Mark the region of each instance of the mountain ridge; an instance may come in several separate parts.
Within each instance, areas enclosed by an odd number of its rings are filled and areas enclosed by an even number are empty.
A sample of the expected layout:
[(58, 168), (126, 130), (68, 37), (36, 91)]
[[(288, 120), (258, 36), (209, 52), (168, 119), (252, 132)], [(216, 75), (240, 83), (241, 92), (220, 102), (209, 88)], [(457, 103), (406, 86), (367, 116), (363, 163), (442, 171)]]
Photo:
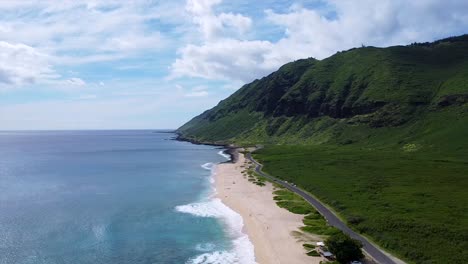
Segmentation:
[[(448, 109), (457, 113), (447, 113), (451, 119), (458, 115), (466, 115), (466, 104), (468, 95), (468, 34), (444, 39), (429, 43), (416, 43), (406, 46), (395, 46), (384, 48), (369, 47), (355, 48), (335, 54), (323, 60), (303, 59), (288, 63), (269, 75), (245, 85), (213, 108), (192, 119), (177, 130), (181, 138), (196, 141), (218, 143), (279, 143), (302, 144), (343, 143), (362, 141), (368, 136), (373, 136), (381, 128), (393, 129), (422, 121)], [(348, 137), (340, 136), (348, 130), (356, 130), (357, 125), (361, 127), (364, 137)], [(400, 139), (407, 136), (401, 134)]]

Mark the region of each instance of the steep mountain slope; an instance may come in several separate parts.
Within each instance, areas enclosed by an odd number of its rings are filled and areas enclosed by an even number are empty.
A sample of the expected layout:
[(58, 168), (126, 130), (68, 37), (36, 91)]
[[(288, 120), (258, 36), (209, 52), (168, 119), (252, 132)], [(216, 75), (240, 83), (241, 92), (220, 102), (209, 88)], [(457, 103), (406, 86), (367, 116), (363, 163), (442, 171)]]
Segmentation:
[[(449, 136), (467, 131), (468, 71), (468, 34), (434, 42), (384, 48), (366, 47), (340, 52), (324, 60), (306, 59), (288, 63), (270, 75), (246, 85), (212, 109), (196, 117), (178, 129), (178, 133), (184, 138), (198, 141), (250, 143), (281, 143), (304, 144), (330, 143), (345, 144), (360, 142), (399, 143), (430, 138), (437, 141)], [(447, 129), (445, 122), (450, 122), (451, 128)]]

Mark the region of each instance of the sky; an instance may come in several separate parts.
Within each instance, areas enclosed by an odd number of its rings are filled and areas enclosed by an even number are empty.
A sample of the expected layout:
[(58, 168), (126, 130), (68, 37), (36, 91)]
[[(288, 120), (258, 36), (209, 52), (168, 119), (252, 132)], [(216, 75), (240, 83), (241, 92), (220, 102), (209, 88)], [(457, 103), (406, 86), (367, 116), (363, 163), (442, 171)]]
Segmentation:
[(287, 62), (310, 57), (322, 59), (340, 51), (363, 45), (380, 47), (430, 41), (446, 37), (468, 33), (468, 1), (462, 0), (352, 0), (308, 0), (288, 1), (260, 0), (256, 1), (242, 0), (173, 0), (169, 1), (49, 0), (34, 1), (0, 0), (0, 130), (107, 129), (141, 129), (176, 128), (233, 93), (244, 84), (271, 73)]

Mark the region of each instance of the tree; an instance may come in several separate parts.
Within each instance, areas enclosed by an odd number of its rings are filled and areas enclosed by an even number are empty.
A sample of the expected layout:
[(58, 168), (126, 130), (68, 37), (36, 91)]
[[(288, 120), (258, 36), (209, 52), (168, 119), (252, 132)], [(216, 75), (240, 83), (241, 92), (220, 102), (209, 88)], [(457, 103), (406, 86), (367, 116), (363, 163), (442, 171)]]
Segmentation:
[(332, 252), (335, 256), (337, 261), (341, 263), (348, 263), (354, 260), (358, 260), (364, 257), (361, 249), (362, 245), (360, 241), (353, 239), (349, 236), (341, 232), (339, 232), (330, 236), (325, 242), (325, 244), (331, 253)]

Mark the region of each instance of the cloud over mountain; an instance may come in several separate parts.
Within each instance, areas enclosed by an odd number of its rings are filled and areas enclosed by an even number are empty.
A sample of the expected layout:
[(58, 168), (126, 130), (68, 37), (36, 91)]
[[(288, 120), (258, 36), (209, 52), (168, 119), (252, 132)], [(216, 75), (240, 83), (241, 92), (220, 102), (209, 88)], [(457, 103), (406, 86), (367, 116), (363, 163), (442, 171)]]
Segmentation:
[[(224, 24), (226, 13), (216, 13), (215, 8), (222, 1), (198, 1), (192, 0), (187, 2), (187, 9), (194, 15), (194, 22), (204, 37), (197, 43), (191, 43), (179, 49), (179, 57), (172, 65), (172, 74), (176, 76), (190, 76), (214, 79), (223, 78), (247, 82), (273, 71), (286, 62), (307, 57), (324, 58), (338, 51), (362, 45), (384, 46), (409, 43), (422, 40), (427, 41), (446, 36), (459, 34), (468, 28), (468, 1), (439, 1), (425, 0), (409, 2), (401, 0), (393, 1), (370, 1), (366, 0), (350, 1), (327, 0), (329, 14), (320, 9), (308, 8), (298, 5), (292, 5), (284, 12), (266, 9), (263, 16), (270, 24), (282, 29), (282, 34), (275, 40), (255, 39), (255, 33), (246, 36), (246, 30), (255, 30), (255, 20), (252, 27), (247, 21), (253, 20), (241, 14), (230, 14), (237, 18), (236, 23)], [(233, 28), (244, 33), (240, 35), (232, 34)]]

